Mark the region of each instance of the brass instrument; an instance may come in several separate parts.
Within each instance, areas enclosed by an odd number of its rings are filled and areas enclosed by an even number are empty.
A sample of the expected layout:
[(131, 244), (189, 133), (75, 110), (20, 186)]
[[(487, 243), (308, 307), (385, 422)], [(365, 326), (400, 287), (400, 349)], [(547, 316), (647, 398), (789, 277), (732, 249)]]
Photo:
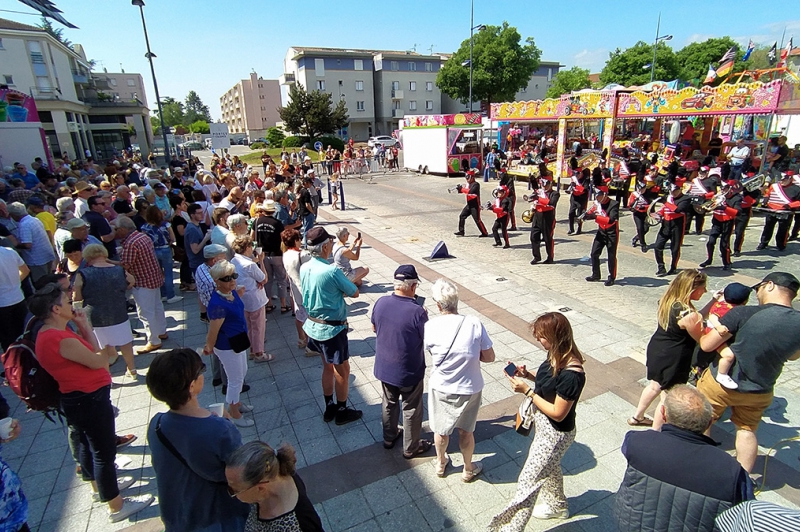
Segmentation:
[(763, 187), (767, 181), (768, 176), (765, 174), (759, 174), (749, 178), (742, 179), (741, 185), (745, 191), (749, 192), (753, 192)]
[(666, 201), (663, 197), (659, 197), (651, 202), (648, 208), (646, 217), (645, 222), (648, 226), (653, 227), (662, 223), (663, 222), (663, 218), (659, 212), (664, 205)]
[(702, 211), (701, 214), (706, 214), (710, 213), (714, 211), (725, 204), (725, 200), (726, 192), (720, 192), (711, 199), (699, 205), (700, 210)]
[(462, 185), (458, 185), (454, 187), (451, 187), (447, 189), (448, 193), (460, 193), (459, 189), (461, 186)]
[(487, 201), (484, 207), (487, 210), (492, 210), (493, 206), (491, 201)]

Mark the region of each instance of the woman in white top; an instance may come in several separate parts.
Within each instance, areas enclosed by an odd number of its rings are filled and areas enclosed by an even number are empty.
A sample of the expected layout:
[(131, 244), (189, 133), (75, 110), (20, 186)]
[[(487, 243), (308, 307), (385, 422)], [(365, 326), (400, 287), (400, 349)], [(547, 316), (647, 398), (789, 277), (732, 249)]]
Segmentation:
[(233, 243), (236, 238), (240, 236), (244, 236), (248, 235), (247, 225), (247, 218), (241, 214), (232, 214), (227, 219), (227, 225), (229, 232), (226, 236), (226, 248), (233, 250)]
[(228, 251), (226, 259), (230, 260), (233, 255), (232, 251), (227, 239), (230, 232), (228, 225), (228, 220), (230, 213), (228, 210), (222, 207), (216, 207), (212, 213), (212, 221), (214, 226), (211, 232), (211, 243), (220, 245), (225, 247)]
[(202, 184), (203, 182), (202, 191), (203, 191), (207, 201), (211, 202), (211, 195), (215, 192), (219, 192), (219, 188), (215, 182), (214, 176), (210, 174), (205, 174), (202, 178)]
[(350, 260), (359, 260), (361, 248), (363, 242), (360, 234), (349, 247), (346, 245), (350, 235), (349, 230), (345, 227), (341, 227), (336, 230), (337, 241), (334, 246), (332, 254), (334, 263), (345, 275), (350, 280), (357, 286), (361, 286), (362, 280), (369, 272), (369, 268), (365, 267), (360, 267), (352, 268)]
[(250, 358), (256, 362), (268, 362), (274, 359), (273, 355), (264, 353), (266, 316), (265, 307), (268, 301), (264, 287), (267, 279), (263, 264), (263, 255), (255, 256), (253, 241), (249, 236), (238, 236), (233, 240), (232, 247), (235, 254), (231, 261), (238, 273), (237, 288), (244, 287), (244, 293), (240, 296), (244, 306), (248, 336), (251, 343)]
[(285, 250), (282, 257), (283, 263), (288, 277), (293, 304), (293, 310), (298, 338), (297, 347), (306, 349), (307, 356), (315, 356), (319, 353), (311, 351), (307, 348), (308, 338), (302, 327), (308, 316), (303, 304), (300, 280), (300, 266), (311, 259), (311, 255), (307, 251), (299, 249), (302, 238), (299, 232), (295, 229), (284, 229), (281, 234), (281, 240)]
[(474, 316), (459, 315), (457, 311), (458, 303), (458, 290), (452, 283), (440, 278), (432, 285), (431, 294), (442, 315), (427, 322), (424, 327), (424, 346), (432, 355), (432, 371), (430, 376), (428, 401), (429, 421), (434, 437), (437, 455), (433, 462), (439, 477), (444, 477), (450, 458), (446, 453), (450, 435), (455, 428), (459, 428), (459, 445), (464, 461), (462, 481), (470, 482), (483, 471), (482, 465), (471, 462), (474, 449), (474, 432), (484, 384), (480, 366), (481, 362), (489, 363), (495, 360), (492, 342), (480, 320)]

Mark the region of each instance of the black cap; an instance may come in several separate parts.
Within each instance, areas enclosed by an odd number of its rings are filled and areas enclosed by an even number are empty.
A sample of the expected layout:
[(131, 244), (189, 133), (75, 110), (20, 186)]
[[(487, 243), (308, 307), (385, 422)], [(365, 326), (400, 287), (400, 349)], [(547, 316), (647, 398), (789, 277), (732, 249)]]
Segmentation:
[(400, 265), (396, 270), (394, 274), (394, 279), (402, 281), (409, 280), (419, 280), (419, 277), (415, 268), (413, 265)]
[(796, 295), (800, 288), (800, 281), (792, 274), (784, 272), (771, 272), (761, 282), (751, 288), (755, 290), (761, 285), (771, 282), (778, 286), (784, 287), (791, 291)]
[(745, 304), (748, 300), (751, 292), (751, 288), (737, 282), (727, 284), (723, 292), (725, 301), (733, 305), (738, 305)]
[(307, 232), (306, 237), (307, 244), (312, 246), (320, 244), (334, 238), (321, 226), (315, 226)]

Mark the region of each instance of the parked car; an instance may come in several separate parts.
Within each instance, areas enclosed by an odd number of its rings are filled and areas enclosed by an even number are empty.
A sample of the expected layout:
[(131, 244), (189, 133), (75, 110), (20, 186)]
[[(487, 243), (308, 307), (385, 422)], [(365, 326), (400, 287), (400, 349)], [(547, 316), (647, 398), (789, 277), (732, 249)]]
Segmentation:
[(397, 142), (397, 140), (391, 136), (382, 135), (368, 138), (368, 146), (372, 148), (375, 144), (379, 144), (385, 147), (389, 147), (394, 146)]
[(195, 141), (188, 141), (184, 143), (179, 145), (179, 148), (186, 150), (203, 150), (204, 146), (199, 142)]

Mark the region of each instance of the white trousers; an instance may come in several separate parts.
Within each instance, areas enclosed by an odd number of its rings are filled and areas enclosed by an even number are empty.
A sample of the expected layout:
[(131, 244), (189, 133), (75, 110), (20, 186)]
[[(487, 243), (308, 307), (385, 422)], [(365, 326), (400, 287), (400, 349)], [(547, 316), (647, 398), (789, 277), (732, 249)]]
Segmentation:
[(231, 404), (236, 404), (240, 402), (240, 396), (248, 366), (247, 350), (237, 353), (232, 350), (225, 350), (214, 348), (214, 352), (223, 366), (228, 379), (226, 395), (226, 403)]
[(134, 287), (132, 290), (132, 294), (137, 307), (138, 317), (144, 326), (146, 335), (149, 343), (153, 345), (157, 345), (161, 343), (159, 336), (166, 334), (166, 319), (163, 305), (161, 299), (160, 288), (153, 289)]

